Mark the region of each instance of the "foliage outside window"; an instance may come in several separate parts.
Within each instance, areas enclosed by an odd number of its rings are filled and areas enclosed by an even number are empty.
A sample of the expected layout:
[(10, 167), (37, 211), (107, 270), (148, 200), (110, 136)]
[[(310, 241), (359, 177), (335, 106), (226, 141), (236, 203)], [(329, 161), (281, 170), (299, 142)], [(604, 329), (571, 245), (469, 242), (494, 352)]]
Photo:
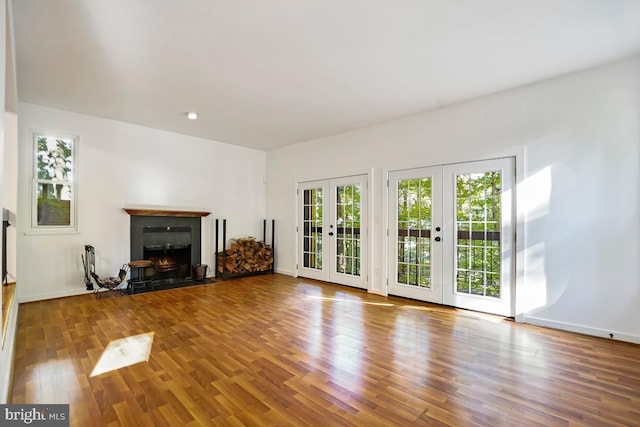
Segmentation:
[(46, 229), (75, 229), (75, 153), (77, 139), (73, 137), (35, 133), (34, 138), (35, 166), (34, 171), (33, 228)]
[(397, 261), (398, 275), (397, 279), (398, 283), (427, 288), (431, 288), (431, 236), (432, 200), (432, 178), (417, 178), (398, 181), (398, 203), (397, 207), (398, 219), (398, 257)]
[(336, 272), (356, 276), (360, 276), (360, 268), (361, 237), (360, 222), (361, 217), (360, 208), (361, 195), (359, 184), (350, 184), (337, 187), (336, 198), (336, 231), (337, 235)]
[(457, 292), (461, 293), (491, 297), (500, 298), (501, 248), (501, 173), (497, 171), (483, 173), (463, 174), (456, 176), (457, 230), (457, 265), (456, 269), (457, 283)]

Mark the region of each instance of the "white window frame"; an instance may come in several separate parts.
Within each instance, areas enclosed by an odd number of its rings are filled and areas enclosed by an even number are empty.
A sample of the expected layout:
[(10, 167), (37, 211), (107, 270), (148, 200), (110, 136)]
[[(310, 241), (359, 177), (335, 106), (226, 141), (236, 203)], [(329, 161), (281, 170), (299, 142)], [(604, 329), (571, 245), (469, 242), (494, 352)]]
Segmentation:
[[(45, 232), (60, 233), (77, 232), (77, 177), (78, 168), (77, 159), (79, 136), (53, 131), (32, 131), (32, 166), (31, 229), (35, 232)], [(42, 137), (72, 141), (72, 154), (71, 152), (72, 163), (71, 180), (65, 181), (38, 179), (38, 139)], [(63, 184), (68, 186), (70, 190), (70, 225), (38, 225), (38, 184), (42, 183), (53, 184)]]

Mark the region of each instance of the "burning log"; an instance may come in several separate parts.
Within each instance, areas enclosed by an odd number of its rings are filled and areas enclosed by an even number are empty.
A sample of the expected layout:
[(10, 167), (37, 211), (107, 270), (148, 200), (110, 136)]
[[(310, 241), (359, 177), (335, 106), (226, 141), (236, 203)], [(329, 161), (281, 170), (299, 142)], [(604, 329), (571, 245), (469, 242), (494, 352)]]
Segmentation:
[(176, 263), (169, 257), (160, 257), (152, 259), (154, 266), (155, 271), (160, 273), (164, 273), (174, 271), (177, 269)]

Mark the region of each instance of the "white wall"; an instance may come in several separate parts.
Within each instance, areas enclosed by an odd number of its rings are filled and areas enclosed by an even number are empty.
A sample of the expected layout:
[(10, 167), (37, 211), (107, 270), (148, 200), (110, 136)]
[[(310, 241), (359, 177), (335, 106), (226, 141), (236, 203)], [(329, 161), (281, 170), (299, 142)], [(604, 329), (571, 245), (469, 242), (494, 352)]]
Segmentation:
[[(353, 132), (274, 150), (267, 154), (267, 214), (278, 221), (277, 270), (290, 274), (294, 273), (295, 181), (371, 173), (372, 219), (384, 218), (386, 190), (383, 171), (390, 169), (443, 164), (510, 154), (518, 154), (519, 175), (517, 205), (523, 217), (518, 238), (524, 240), (519, 267), (523, 273), (516, 287), (516, 311), (518, 320), (603, 336), (614, 333), (616, 338), (640, 342), (640, 308), (638, 171), (640, 132), (640, 56), (623, 62), (513, 90)], [(382, 221), (372, 223), (372, 242), (370, 291), (385, 294), (384, 276), (373, 277), (373, 268), (386, 266), (387, 261), (384, 234), (387, 226)]]
[[(14, 348), (16, 332), (17, 316), (18, 308), (15, 298), (11, 307), (5, 336), (0, 338), (0, 403), (6, 403), (8, 398), (12, 372)], [(0, 82), (5, 82), (6, 71), (5, 66), (7, 59), (6, 41), (8, 16), (7, 11), (7, 2), (3, 0), (0, 3)], [(4, 121), (0, 119), (0, 168), (4, 169), (5, 143), (4, 141), (5, 137)], [(0, 105), (5, 105), (5, 85), (0, 83)], [(3, 200), (4, 175), (0, 169), (0, 189), (0, 200)], [(6, 82), (6, 84), (12, 84), (15, 82)], [(0, 256), (2, 255), (0, 247)]]
[[(14, 213), (17, 213), (18, 163), (18, 139), (17, 135), (18, 121), (16, 113), (4, 113), (4, 160), (3, 183), (2, 207), (7, 209)], [(14, 223), (7, 230), (7, 282), (16, 282), (17, 278), (17, 267), (16, 263), (17, 249), (17, 231)]]
[[(213, 273), (214, 255), (214, 218), (229, 219), (228, 237), (260, 236), (265, 210), (265, 152), (148, 128), (24, 103), (19, 103), (19, 146), (18, 274), (21, 279), (16, 291), (20, 302), (57, 297), (85, 292), (81, 259), (85, 243), (96, 247), (96, 270), (99, 275), (115, 275), (122, 264), (130, 260), (130, 218), (122, 209), (126, 207), (152, 206), (166, 209), (212, 211), (212, 215), (203, 219), (203, 263), (208, 264)], [(33, 167), (33, 152), (32, 133), (33, 129), (77, 135), (79, 139), (77, 155), (78, 199), (78, 233), (55, 235), (30, 234), (31, 190)]]

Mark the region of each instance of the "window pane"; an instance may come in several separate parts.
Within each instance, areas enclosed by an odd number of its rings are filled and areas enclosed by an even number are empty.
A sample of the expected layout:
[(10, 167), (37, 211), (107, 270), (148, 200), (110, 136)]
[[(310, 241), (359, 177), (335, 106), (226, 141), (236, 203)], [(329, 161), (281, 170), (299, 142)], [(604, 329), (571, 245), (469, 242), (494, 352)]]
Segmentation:
[(73, 181), (73, 140), (67, 139), (39, 136), (37, 139), (37, 178), (42, 179), (60, 181)]
[(431, 273), (430, 266), (431, 250), (430, 246), (432, 197), (432, 181), (430, 177), (402, 180), (397, 181), (397, 221), (398, 257), (397, 261), (398, 275), (398, 283), (430, 288), (431, 284), (430, 279)]
[(457, 292), (500, 298), (500, 272), (501, 254), (500, 241), (501, 219), (501, 174), (498, 170), (484, 173), (463, 174), (456, 176), (457, 238)]
[(67, 226), (71, 225), (71, 186), (60, 184), (42, 183), (38, 183), (37, 188), (37, 225), (48, 226)]
[(303, 196), (304, 201), (303, 212), (303, 248), (305, 252), (302, 265), (306, 268), (322, 270), (322, 260), (321, 256), (322, 248), (322, 224), (323, 220), (322, 203), (322, 188), (304, 189)]
[(336, 187), (336, 221), (337, 227), (335, 231), (337, 237), (336, 242), (336, 272), (356, 276), (360, 276), (360, 269), (359, 264), (354, 261), (360, 257), (359, 251), (361, 238), (360, 233), (361, 210), (360, 201), (360, 184), (349, 184), (347, 185), (341, 185)]

